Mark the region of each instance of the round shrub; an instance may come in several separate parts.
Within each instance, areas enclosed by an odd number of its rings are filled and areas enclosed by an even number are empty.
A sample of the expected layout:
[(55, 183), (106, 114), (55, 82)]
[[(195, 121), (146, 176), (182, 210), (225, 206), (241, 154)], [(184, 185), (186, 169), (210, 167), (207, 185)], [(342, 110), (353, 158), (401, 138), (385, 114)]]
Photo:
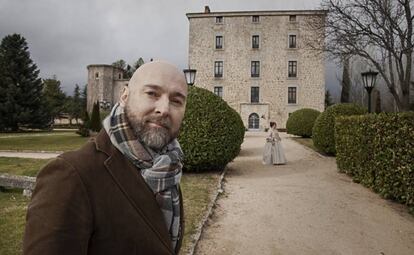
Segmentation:
[(222, 170), (231, 161), (239, 154), (241, 145), (244, 138), (245, 128), (239, 114), (228, 105), (224, 100), (207, 90), (197, 87), (190, 86), (188, 96), (186, 110), (178, 139), (185, 155), (184, 166), (184, 171)]
[(287, 133), (299, 136), (306, 137), (311, 137), (312, 135), (312, 130), (316, 119), (320, 114), (320, 112), (314, 109), (306, 108), (304, 108), (291, 113), (286, 124)]
[(334, 136), (335, 128), (335, 118), (339, 116), (357, 115), (366, 114), (366, 109), (358, 105), (348, 103), (344, 103), (340, 104), (333, 105), (327, 108), (323, 113), (319, 115), (315, 122), (312, 133), (312, 139), (315, 147), (322, 152), (331, 155), (335, 155), (336, 151), (335, 146), (335, 140)]

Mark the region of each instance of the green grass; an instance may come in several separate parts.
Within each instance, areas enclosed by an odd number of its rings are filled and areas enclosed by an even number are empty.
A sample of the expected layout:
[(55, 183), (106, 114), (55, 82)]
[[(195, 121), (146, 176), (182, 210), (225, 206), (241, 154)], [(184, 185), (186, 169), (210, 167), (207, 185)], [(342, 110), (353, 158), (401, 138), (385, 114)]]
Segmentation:
[(76, 149), (82, 146), (89, 138), (82, 137), (74, 132), (51, 132), (47, 133), (27, 133), (13, 134), (14, 137), (0, 137), (0, 150), (13, 150), (20, 151), (24, 150), (31, 151), (67, 151)]
[(184, 174), (181, 182), (181, 186), (184, 200), (185, 228), (184, 238), (183, 241), (183, 245), (180, 254), (186, 254), (188, 251), (192, 242), (191, 236), (196, 232), (196, 228), (202, 219), (207, 208), (211, 200), (212, 193), (216, 190), (219, 176), (217, 173), (207, 173), (203, 174)]
[(23, 196), (21, 190), (7, 190), (0, 193), (0, 254), (8, 254), (13, 255), (22, 253), (22, 241), (25, 223), (25, 217), (28, 203), (29, 199)]
[(291, 139), (311, 149), (317, 152), (319, 152), (314, 145), (313, 142), (312, 138), (293, 137)]
[[(206, 173), (204, 174), (184, 174), (181, 183), (182, 191), (184, 199), (185, 227), (185, 231), (181, 255), (185, 254), (192, 242), (191, 235), (195, 233), (196, 227), (200, 222), (211, 199), (211, 193), (215, 190), (219, 176), (217, 173)], [(21, 254), (22, 240), (24, 231), (26, 210), (29, 200), (23, 196), (21, 190), (5, 190), (0, 193), (0, 254), (9, 254), (7, 255)], [(47, 160), (29, 160), (21, 163), (20, 165), (27, 164), (34, 168), (43, 165)], [(5, 171), (9, 173), (15, 173), (24, 172), (23, 167), (17, 167), (21, 169)], [(3, 165), (10, 165), (10, 163), (1, 159), (0, 168), (6, 169)], [(36, 175), (36, 170), (30, 173)]]
[(48, 162), (53, 159), (34, 159), (24, 158), (4, 157), (0, 157), (0, 173), (6, 173), (10, 174), (17, 175), (36, 176), (39, 170), (40, 169)]

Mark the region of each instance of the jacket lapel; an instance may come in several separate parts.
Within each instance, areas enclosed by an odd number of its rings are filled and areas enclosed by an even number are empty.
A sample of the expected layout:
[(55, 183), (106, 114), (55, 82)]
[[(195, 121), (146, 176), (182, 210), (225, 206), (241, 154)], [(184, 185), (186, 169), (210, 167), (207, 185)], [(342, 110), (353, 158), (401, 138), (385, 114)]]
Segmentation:
[(156, 201), (153, 193), (147, 185), (136, 167), (112, 145), (110, 140), (105, 131), (103, 129), (97, 137), (96, 140), (97, 149), (107, 153), (109, 157), (104, 163), (108, 171), (123, 194), (124, 194), (140, 216), (146, 221), (149, 226), (167, 249), (172, 253), (174, 253), (172, 248), (169, 234), (161, 211)]

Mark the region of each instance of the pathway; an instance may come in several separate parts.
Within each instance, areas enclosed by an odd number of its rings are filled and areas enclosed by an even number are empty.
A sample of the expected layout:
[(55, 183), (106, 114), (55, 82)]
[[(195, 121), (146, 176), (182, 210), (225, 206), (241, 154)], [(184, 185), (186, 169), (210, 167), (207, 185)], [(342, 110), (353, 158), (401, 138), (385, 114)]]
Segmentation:
[(61, 154), (62, 153), (43, 152), (26, 152), (8, 151), (0, 151), (0, 157), (11, 157), (28, 158), (43, 159), (54, 158)]
[(388, 201), (357, 183), (353, 183), (349, 177), (338, 172), (334, 158), (324, 157), (288, 138), (286, 134), (281, 133), (282, 141), (288, 161), (288, 165), (278, 166), (265, 166), (261, 164), (261, 155), (265, 137), (265, 133), (246, 133), (241, 153), (229, 167), (226, 177), (224, 196), (219, 199), (213, 215), (204, 231), (195, 253), (200, 255), (221, 254), (344, 254), (414, 254), (414, 217), (408, 214), (404, 206)]

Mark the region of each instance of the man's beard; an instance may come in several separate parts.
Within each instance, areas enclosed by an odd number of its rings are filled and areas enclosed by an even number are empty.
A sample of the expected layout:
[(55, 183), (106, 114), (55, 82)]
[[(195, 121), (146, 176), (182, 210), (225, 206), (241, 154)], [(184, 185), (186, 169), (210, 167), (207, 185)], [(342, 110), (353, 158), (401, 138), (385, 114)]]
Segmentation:
[[(171, 121), (167, 118), (152, 116), (145, 116), (141, 119), (138, 119), (129, 109), (126, 105), (125, 111), (129, 124), (133, 130), (138, 139), (146, 145), (155, 151), (159, 151), (170, 142), (174, 136), (170, 133)], [(155, 127), (148, 124), (151, 122), (159, 125), (162, 127)]]

